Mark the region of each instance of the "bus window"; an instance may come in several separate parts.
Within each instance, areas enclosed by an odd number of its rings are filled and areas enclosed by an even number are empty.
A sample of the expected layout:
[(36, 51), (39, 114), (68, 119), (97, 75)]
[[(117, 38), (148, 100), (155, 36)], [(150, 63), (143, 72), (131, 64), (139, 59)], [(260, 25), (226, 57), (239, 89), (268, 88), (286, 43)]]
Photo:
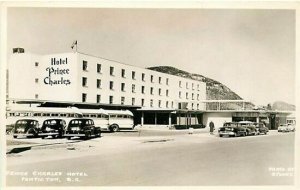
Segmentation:
[(9, 116), (15, 116), (15, 113), (9, 113)]
[(41, 113), (34, 113), (33, 116), (41, 116)]
[(96, 114), (92, 114), (91, 113), (90, 117), (94, 118), (98, 116)]
[(74, 114), (69, 114), (69, 117), (74, 117), (76, 115)]
[(51, 116), (54, 117), (58, 117), (59, 114), (57, 113), (52, 113)]
[(117, 118), (123, 118), (123, 115), (117, 115)]

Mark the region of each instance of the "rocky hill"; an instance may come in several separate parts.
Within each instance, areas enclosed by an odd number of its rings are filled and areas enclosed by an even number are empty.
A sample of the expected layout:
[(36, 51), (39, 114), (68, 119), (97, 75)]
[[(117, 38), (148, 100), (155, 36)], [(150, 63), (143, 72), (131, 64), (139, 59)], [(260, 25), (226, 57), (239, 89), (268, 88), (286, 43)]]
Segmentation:
[(217, 81), (199, 74), (188, 73), (188, 72), (172, 67), (168, 66), (159, 66), (157, 67), (149, 67), (148, 69), (160, 72), (178, 76), (195, 80), (201, 81), (206, 83), (207, 93), (207, 100), (241, 100), (242, 98), (234, 92), (228, 88), (228, 87)]
[(274, 102), (272, 106), (272, 110), (276, 110), (287, 111), (295, 111), (295, 105), (289, 104), (285, 102), (281, 101), (277, 101), (275, 102)]

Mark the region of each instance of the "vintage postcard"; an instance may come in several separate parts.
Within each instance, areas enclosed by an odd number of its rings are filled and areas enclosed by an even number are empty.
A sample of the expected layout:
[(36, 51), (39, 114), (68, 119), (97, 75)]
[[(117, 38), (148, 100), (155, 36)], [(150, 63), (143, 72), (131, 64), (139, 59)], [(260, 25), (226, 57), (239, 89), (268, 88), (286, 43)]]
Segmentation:
[(1, 52), (3, 56), (1, 64), (2, 90), (2, 118), (6, 121), (2, 125), (3, 135), (1, 139), (3, 145), (2, 186), (8, 189), (45, 187), (50, 188), (81, 187), (108, 188), (116, 187), (129, 188), (222, 188), (229, 186), (243, 188), (297, 188), (297, 148), (299, 144), (295, 137), (298, 132), (296, 117), (296, 55), (297, 3), (262, 3), (222, 2), (179, 2), (161, 2), (133, 2), (121, 3), (99, 2), (3, 3), (1, 18), (3, 24), (1, 34), (3, 41)]

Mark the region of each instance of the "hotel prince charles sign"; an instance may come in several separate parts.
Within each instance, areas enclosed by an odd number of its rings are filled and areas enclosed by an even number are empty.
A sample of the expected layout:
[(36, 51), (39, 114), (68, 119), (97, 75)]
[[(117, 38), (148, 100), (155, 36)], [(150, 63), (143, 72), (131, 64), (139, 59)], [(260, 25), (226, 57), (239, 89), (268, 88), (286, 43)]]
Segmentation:
[(47, 85), (54, 86), (63, 85), (67, 86), (71, 84), (71, 82), (69, 78), (70, 72), (69, 68), (65, 68), (68, 64), (68, 60), (66, 57), (65, 59), (59, 58), (60, 59), (55, 58), (51, 58), (50, 65), (51, 66), (47, 67), (46, 68), (47, 77), (44, 78), (44, 83)]

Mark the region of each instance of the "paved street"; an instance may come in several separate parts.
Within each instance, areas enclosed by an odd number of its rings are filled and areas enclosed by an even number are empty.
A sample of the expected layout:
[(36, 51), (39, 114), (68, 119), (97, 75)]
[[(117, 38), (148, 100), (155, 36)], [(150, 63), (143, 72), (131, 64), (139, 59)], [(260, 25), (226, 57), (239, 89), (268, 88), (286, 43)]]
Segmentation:
[(140, 137), (136, 136), (108, 135), (103, 134), (102, 138), (94, 139), (87, 141), (78, 141), (74, 140), (70, 143), (63, 139), (61, 144), (54, 146), (32, 148), (26, 151), (14, 154), (8, 154), (8, 165), (7, 186), (27, 185), (36, 186), (42, 185), (53, 186), (59, 185), (67, 186), (167, 186), (193, 185), (197, 186), (212, 185), (216, 186), (223, 185), (293, 185), (292, 173), (294, 158), (294, 133), (279, 134), (273, 130), (269, 135), (265, 135), (234, 138), (221, 138), (207, 134), (196, 134), (190, 135), (184, 134), (169, 136), (150, 136)]

